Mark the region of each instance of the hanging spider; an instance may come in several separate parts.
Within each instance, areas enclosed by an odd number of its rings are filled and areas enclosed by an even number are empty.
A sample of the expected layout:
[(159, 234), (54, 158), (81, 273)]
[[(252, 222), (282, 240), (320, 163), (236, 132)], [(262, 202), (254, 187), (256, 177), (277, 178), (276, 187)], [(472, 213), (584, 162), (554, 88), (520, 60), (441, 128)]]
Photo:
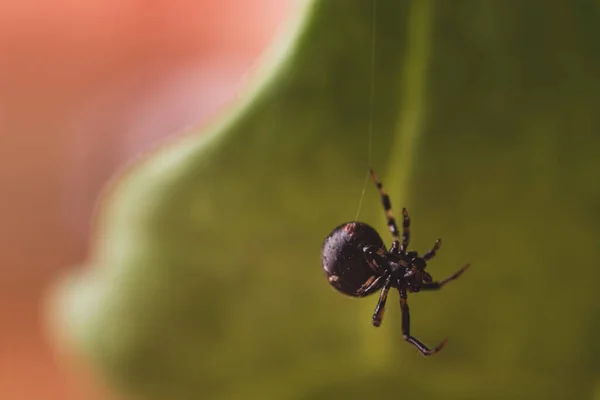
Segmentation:
[(425, 269), (428, 261), (434, 257), (441, 245), (441, 239), (436, 240), (434, 247), (421, 257), (414, 251), (407, 251), (410, 237), (410, 221), (407, 210), (403, 208), (402, 241), (400, 242), (399, 232), (392, 212), (390, 199), (376, 175), (371, 168), (371, 176), (380, 192), (388, 226), (394, 239), (388, 252), (382, 240), (374, 228), (362, 222), (351, 222), (340, 225), (325, 239), (322, 254), (322, 264), (330, 284), (343, 294), (356, 297), (364, 297), (380, 290), (380, 295), (372, 319), (373, 326), (381, 326), (389, 289), (394, 288), (398, 289), (400, 296), (400, 306), (402, 314), (402, 330), (404, 339), (415, 347), (425, 356), (433, 354), (442, 349), (447, 339), (443, 340), (437, 347), (431, 349), (411, 335), (409, 308), (407, 301), (407, 293), (425, 290), (438, 290), (450, 281), (459, 277), (469, 266), (469, 263), (449, 277), (439, 282), (434, 282), (430, 274)]

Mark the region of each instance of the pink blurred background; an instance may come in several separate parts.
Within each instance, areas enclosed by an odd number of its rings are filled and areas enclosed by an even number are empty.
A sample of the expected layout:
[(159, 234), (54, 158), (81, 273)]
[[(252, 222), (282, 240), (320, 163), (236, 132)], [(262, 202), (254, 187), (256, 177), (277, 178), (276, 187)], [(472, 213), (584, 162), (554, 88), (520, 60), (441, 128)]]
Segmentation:
[(110, 397), (102, 386), (87, 373), (81, 362), (58, 354), (52, 347), (44, 326), (43, 301), (52, 282), (85, 260), (90, 232), (90, 221), (96, 199), (104, 184), (119, 167), (160, 140), (189, 126), (199, 124), (232, 99), (243, 84), (245, 74), (250, 70), (292, 9), (293, 0), (156, 0), (151, 2), (135, 0), (72, 1), (8, 0), (0, 4), (0, 399), (105, 399)]

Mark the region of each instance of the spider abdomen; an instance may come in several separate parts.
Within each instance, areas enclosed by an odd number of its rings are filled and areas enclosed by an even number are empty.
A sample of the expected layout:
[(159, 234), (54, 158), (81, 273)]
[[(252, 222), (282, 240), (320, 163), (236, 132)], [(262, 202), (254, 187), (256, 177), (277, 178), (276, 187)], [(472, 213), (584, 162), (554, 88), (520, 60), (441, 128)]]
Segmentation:
[(357, 297), (364, 297), (380, 289), (380, 285), (366, 289), (381, 273), (368, 263), (363, 249), (368, 246), (385, 250), (385, 245), (376, 230), (367, 224), (359, 222), (349, 222), (336, 227), (325, 240), (322, 253), (322, 264), (330, 285), (339, 291), (347, 295)]

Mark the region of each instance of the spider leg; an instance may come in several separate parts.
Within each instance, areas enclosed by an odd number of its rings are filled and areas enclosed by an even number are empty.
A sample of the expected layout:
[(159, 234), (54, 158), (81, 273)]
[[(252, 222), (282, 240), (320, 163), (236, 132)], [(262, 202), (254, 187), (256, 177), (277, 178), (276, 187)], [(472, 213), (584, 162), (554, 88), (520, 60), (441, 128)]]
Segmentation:
[(400, 289), (400, 304), (402, 315), (402, 329), (404, 340), (405, 340), (417, 348), (422, 355), (428, 356), (436, 353), (442, 349), (446, 343), (448, 339), (444, 339), (436, 348), (431, 349), (414, 337), (410, 335), (410, 316), (409, 307), (407, 303), (407, 296), (405, 288)]
[(386, 276), (382, 275), (376, 278), (368, 280), (365, 284), (360, 287), (357, 292), (360, 297), (363, 297), (373, 289), (380, 285), (380, 284), (382, 280)]
[(387, 300), (388, 293), (391, 286), (392, 279), (391, 278), (391, 274), (387, 274), (386, 280), (380, 293), (380, 296), (372, 318), (372, 322), (374, 326), (379, 327), (382, 322), (385, 309), (385, 305)]
[(421, 285), (421, 290), (437, 290), (441, 289), (444, 285), (451, 281), (456, 279), (462, 275), (468, 268), (471, 264), (467, 264), (464, 266), (458, 271), (449, 277), (439, 282), (423, 283)]
[(399, 233), (397, 225), (391, 209), (391, 202), (389, 197), (382, 184), (378, 179), (373, 169), (370, 169), (370, 173), (372, 178), (380, 192), (382, 204), (384, 208), (388, 226), (391, 233), (394, 241), (391, 247), (390, 252), (397, 251), (399, 246)]
[(427, 261), (433, 258), (436, 254), (439, 249), (440, 249), (441, 245), (441, 239), (437, 239), (435, 243), (433, 248), (424, 255), (423, 258), (426, 262)]
[(404, 207), (402, 211), (403, 213), (403, 227), (402, 240), (402, 244), (400, 247), (400, 253), (403, 254), (405, 253), (408, 247), (410, 240), (410, 219), (407, 211)]

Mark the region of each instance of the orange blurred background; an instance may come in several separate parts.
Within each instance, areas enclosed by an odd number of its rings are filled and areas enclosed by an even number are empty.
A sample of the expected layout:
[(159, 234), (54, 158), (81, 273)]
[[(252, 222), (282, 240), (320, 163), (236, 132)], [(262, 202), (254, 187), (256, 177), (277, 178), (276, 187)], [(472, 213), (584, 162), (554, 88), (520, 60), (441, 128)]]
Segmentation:
[(53, 350), (45, 328), (43, 301), (52, 282), (85, 260), (94, 205), (104, 184), (125, 163), (160, 140), (207, 118), (234, 96), (243, 83), (244, 74), (249, 71), (291, 10), (292, 0), (155, 0), (151, 2), (135, 0), (74, 1), (8, 0), (0, 4), (0, 399), (104, 399), (109, 397), (101, 387), (83, 374), (73, 361), (67, 362)]

